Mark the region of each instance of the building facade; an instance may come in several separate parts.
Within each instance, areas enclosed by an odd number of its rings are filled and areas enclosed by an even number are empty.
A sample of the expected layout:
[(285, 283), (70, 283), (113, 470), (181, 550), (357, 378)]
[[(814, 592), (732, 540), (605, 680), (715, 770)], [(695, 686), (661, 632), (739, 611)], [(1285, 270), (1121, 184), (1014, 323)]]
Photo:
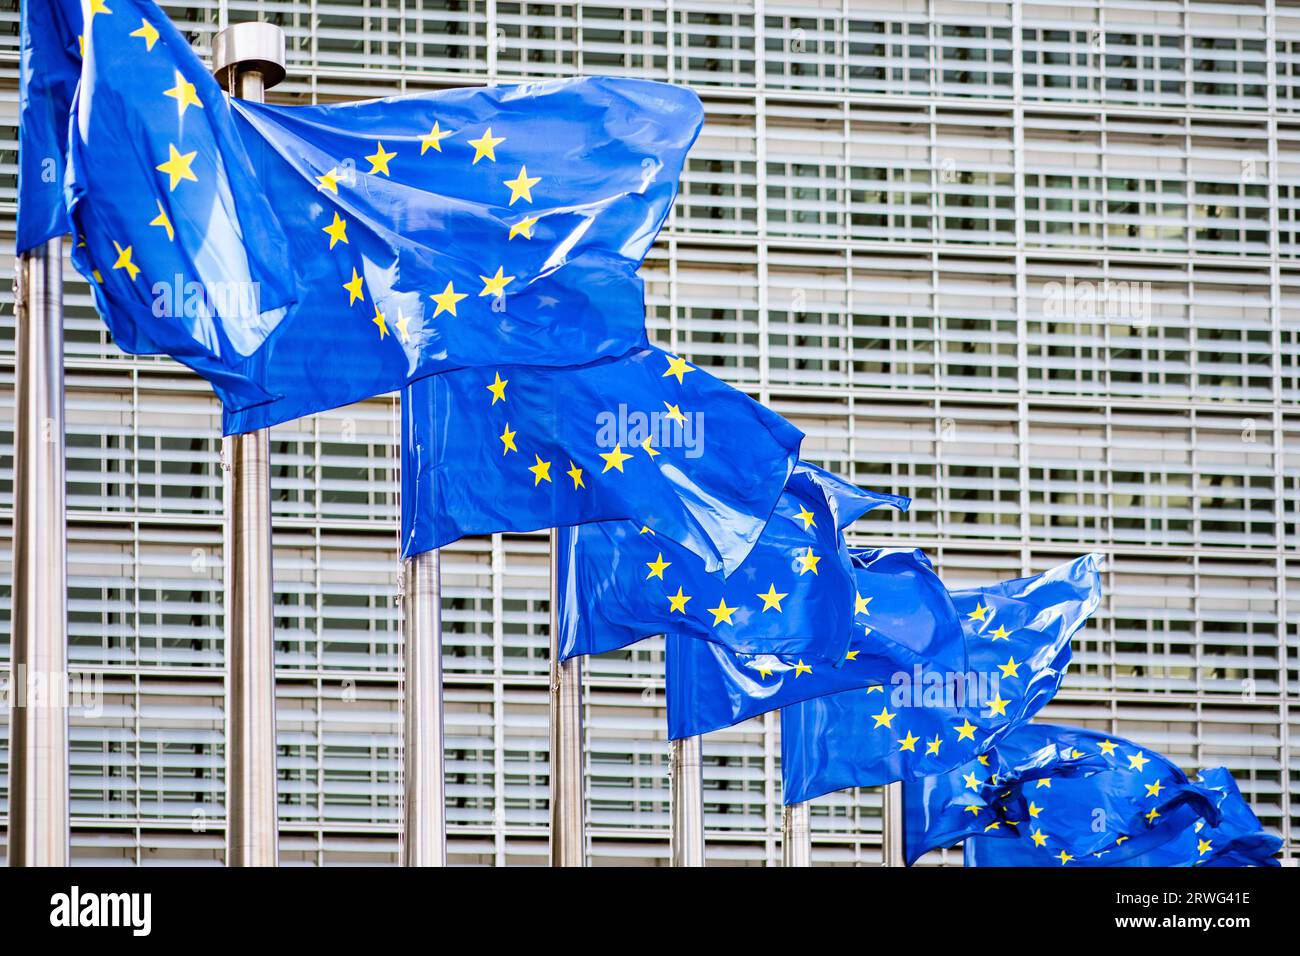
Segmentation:
[[(1290, 798), (1300, 767), (1300, 521), (1300, 3), (1122, 0), (1028, 3), (945, 0), (632, 0), (628, 4), (429, 0), (193, 0), (163, 5), (204, 56), (219, 25), (254, 18), (279, 23), (288, 35), (289, 76), (271, 98), (301, 104), (589, 72), (689, 83), (705, 101), (708, 123), (691, 157), (674, 216), (645, 266), (652, 336), (772, 406), (808, 432), (804, 455), (868, 487), (913, 497), (908, 515), (873, 514), (853, 528), (853, 542), (921, 544), (955, 587), (1036, 572), (1088, 549), (1108, 554), (1103, 607), (1076, 644), (1075, 669), (1044, 717), (1139, 739), (1192, 769), (1227, 764), (1265, 823), (1294, 849), (1300, 810)], [(73, 860), (106, 864), (219, 864), (223, 855), (223, 478), (218, 408), (203, 383), (168, 361), (125, 357), (114, 347), (70, 265), (66, 291), (70, 662), (102, 683), (102, 696), (72, 713)], [(273, 431), (281, 853), (284, 864), (395, 863), (401, 811), (396, 402), (390, 395)], [(450, 860), (489, 865), (545, 863), (547, 844), (547, 539), (541, 534), (466, 540), (443, 552)], [(661, 649), (655, 640), (586, 666), (587, 790), (591, 864), (665, 864), (669, 816)], [(704, 739), (707, 846), (711, 864), (770, 865), (780, 861), (779, 721), (772, 714)], [(879, 790), (828, 795), (812, 805), (815, 863), (869, 864), (880, 860)], [(0, 5), (0, 241), (12, 250), (16, 156), (17, 2)], [(7, 663), (14, 401), (9, 386), (0, 393), (0, 620)], [(12, 283), (1, 283), (0, 378), (13, 382)]]

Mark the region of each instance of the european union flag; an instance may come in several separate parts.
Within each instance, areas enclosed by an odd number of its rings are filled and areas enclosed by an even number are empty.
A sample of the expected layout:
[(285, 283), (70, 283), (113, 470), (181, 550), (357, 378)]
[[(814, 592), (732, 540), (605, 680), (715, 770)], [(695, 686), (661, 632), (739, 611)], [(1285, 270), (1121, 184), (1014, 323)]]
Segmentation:
[(163, 13), (149, 0), (115, 0), (111, 8), (101, 1), (88, 4), (84, 56), (69, 143), (66, 196), (69, 219), (77, 239), (71, 258), (89, 280), (97, 307), (119, 346), (129, 353), (168, 353), (210, 379), (233, 402), (265, 401), (271, 396), (238, 372), (239, 365), (262, 346), (296, 300), (291, 259), (286, 238), (244, 150), (225, 99), (213, 78)]
[[(799, 701), (856, 688), (872, 694), (898, 674), (921, 664), (945, 670), (965, 669), (965, 650), (956, 610), (926, 556), (913, 548), (852, 551), (853, 577), (848, 606), (827, 609), (841, 614), (851, 633), (848, 647), (830, 667), (809, 657), (771, 654), (735, 654), (731, 649), (681, 633), (669, 633), (666, 640), (666, 675), (669, 736), (674, 739), (709, 732)], [(839, 630), (826, 621), (821, 626), (830, 634)]]
[(1215, 796), (1220, 816), (1217, 826), (1202, 817), (1190, 828), (1182, 830), (1167, 842), (1147, 852), (1127, 859), (1118, 864), (1127, 867), (1176, 867), (1199, 866), (1214, 867), (1281, 866), (1275, 855), (1282, 849), (1283, 841), (1275, 835), (1267, 832), (1240, 792), (1230, 770), (1221, 767), (1203, 770), (1195, 783)]
[(20, 4), (19, 154), (16, 252), (20, 254), (69, 232), (63, 194), (63, 175), (66, 164), (68, 127), (73, 99), (80, 72), (79, 39), (82, 33), (81, 3), (46, 1)]
[(734, 571), (759, 538), (795, 466), (802, 433), (783, 418), (679, 357), (656, 348), (644, 348), (614, 359), (574, 368), (505, 365), (446, 373), (416, 382), (403, 394), (402, 539), (404, 556), (438, 548), (465, 535), (559, 527), (595, 521), (633, 520), (650, 535), (672, 540), (705, 559), (708, 570)]
[(709, 573), (700, 557), (662, 534), (645, 535), (636, 522), (601, 522), (563, 529), (559, 547), (560, 643), (562, 659), (621, 648), (651, 635), (674, 633), (716, 642), (738, 653), (802, 654), (821, 662), (841, 662), (853, 629), (854, 584), (848, 551), (840, 530), (882, 503), (905, 510), (909, 499), (863, 491), (813, 464), (799, 462), (757, 542), (742, 565), (727, 578)]
[(448, 91), (329, 106), (289, 107), (233, 102), (262, 187), (273, 197), (296, 270), (300, 304), (263, 350), (249, 360), (244, 373), (279, 398), (266, 406), (227, 408), (226, 431), (247, 431), (393, 390), (426, 375), (467, 367), (581, 365), (644, 345), (644, 292), (637, 270), (671, 208), (684, 159), (702, 124), (702, 106), (690, 90), (646, 81), (597, 77), (534, 84)]
[(1219, 824), (1221, 796), (1190, 780), (1176, 764), (1150, 748), (1107, 734), (1077, 728), (1032, 723), (1007, 734), (996, 745), (1000, 759), (1013, 765), (1049, 745), (1075, 759), (1088, 758), (1102, 762), (1103, 769), (1086, 775), (1063, 777), (1048, 775), (1036, 780), (1031, 789), (1026, 781), (1009, 790), (983, 778), (976, 767), (969, 768), (981, 788), (981, 799), (1003, 819), (998, 833), (982, 834), (966, 842), (966, 864), (976, 866), (1112, 866), (1156, 848), (1205, 819), (1214, 827)]
[(950, 592), (963, 625), (968, 666), (964, 672), (943, 672), (921, 666), (894, 675), (892, 692), (878, 686), (808, 700), (782, 709), (782, 762), (785, 803), (798, 803), (841, 788), (876, 785), (944, 771), (975, 758), (1038, 711), (1058, 690), (1071, 656), (1070, 640), (1100, 604), (1100, 555), (1090, 554), (1043, 573), (982, 588)]

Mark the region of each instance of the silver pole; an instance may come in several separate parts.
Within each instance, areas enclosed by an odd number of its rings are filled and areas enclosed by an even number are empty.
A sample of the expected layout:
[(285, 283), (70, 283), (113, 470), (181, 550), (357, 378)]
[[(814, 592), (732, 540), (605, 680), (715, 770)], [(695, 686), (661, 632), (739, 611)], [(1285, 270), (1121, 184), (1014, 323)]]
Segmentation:
[(888, 867), (905, 867), (903, 807), (903, 783), (895, 782), (882, 787), (882, 865)]
[(403, 747), (404, 799), (403, 864), (407, 866), (446, 866), (443, 691), (440, 562), (437, 550), (409, 558), (405, 563), (403, 659), (405, 687), (405, 717)]
[(551, 529), (550, 541), (550, 863), (558, 867), (579, 867), (585, 865), (585, 836), (581, 660), (576, 657), (560, 664), (559, 658), (558, 593), (558, 530)]
[(66, 509), (62, 283), (62, 239), (57, 237), (21, 256), (17, 264), (16, 329), (15, 497), (14, 501), (8, 864), (12, 866), (67, 866), (69, 861), (69, 772), (67, 712)]
[(782, 829), (783, 833), (782, 850), (782, 862), (784, 867), (811, 867), (811, 853), (809, 805), (805, 802), (783, 806)]
[(671, 800), (671, 859), (673, 867), (703, 867), (705, 863), (701, 738), (694, 736), (671, 741), (670, 758)]
[[(229, 469), (228, 523), (229, 527), (227, 649), (228, 683), (227, 730), (227, 866), (274, 866), (278, 864), (273, 594), (268, 430), (225, 438), (224, 453)], [(222, 30), (213, 41), (213, 71), (227, 91), (251, 101), (263, 101), (265, 90), (284, 78), (284, 37), (280, 28), (270, 23), (246, 22)]]

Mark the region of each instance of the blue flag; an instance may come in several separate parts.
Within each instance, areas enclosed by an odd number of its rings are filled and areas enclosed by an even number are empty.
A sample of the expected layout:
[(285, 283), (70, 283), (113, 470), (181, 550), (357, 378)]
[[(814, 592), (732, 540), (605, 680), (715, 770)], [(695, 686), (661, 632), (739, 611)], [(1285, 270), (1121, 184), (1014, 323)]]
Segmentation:
[(741, 564), (761, 534), (793, 470), (803, 433), (778, 415), (678, 357), (647, 347), (618, 358), (575, 368), (501, 365), (487, 369), (467, 369), (427, 378), (412, 385), (403, 395), (402, 540), (404, 557), (437, 548), (466, 535), (558, 527), (595, 521), (634, 520), (650, 534), (672, 540), (705, 559), (708, 569), (731, 572)]
[[(882, 688), (893, 676), (921, 664), (941, 670), (965, 670), (965, 650), (961, 625), (949, 596), (925, 555), (913, 548), (853, 551), (853, 584), (848, 606), (838, 609), (850, 630), (849, 646), (831, 667), (805, 656), (743, 654), (678, 633), (669, 633), (666, 642), (666, 684), (669, 737), (675, 739), (709, 732), (796, 702), (852, 689)], [(829, 633), (839, 631), (830, 623), (823, 624)]]
[(967, 671), (946, 673), (921, 666), (894, 675), (892, 692), (880, 686), (817, 698), (782, 708), (782, 762), (785, 802), (789, 805), (840, 789), (881, 784), (945, 771), (973, 759), (1040, 710), (1059, 688), (1071, 655), (1070, 640), (1100, 604), (1100, 555), (1090, 554), (1038, 575), (981, 588), (950, 592), (965, 632)]
[(636, 271), (670, 210), (685, 157), (702, 124), (702, 106), (690, 90), (646, 81), (597, 77), (524, 85), (447, 91), (341, 105), (290, 107), (234, 102), (262, 186), (273, 195), (298, 273), (301, 305), (247, 368), (247, 375), (281, 398), (269, 405), (227, 409), (226, 431), (247, 431), (389, 391), (426, 375), (465, 367), (581, 365), (645, 344), (643, 284)]
[(617, 649), (652, 635), (674, 633), (719, 643), (737, 653), (801, 654), (826, 663), (842, 661), (853, 629), (854, 584), (848, 551), (840, 530), (882, 503), (905, 510), (909, 499), (863, 491), (808, 462), (797, 464), (777, 505), (745, 563), (727, 578), (709, 573), (697, 554), (660, 534), (646, 536), (637, 522), (602, 522), (562, 529), (559, 546), (560, 644), (562, 658)]
[(53, 238), (69, 232), (63, 194), (63, 177), (66, 164), (68, 128), (74, 94), (80, 71), (79, 38), (83, 30), (80, 2), (23, 2), (20, 6), (19, 155), (16, 251), (21, 254)]
[(979, 801), (987, 807), (986, 813), (998, 816), (1003, 825), (966, 841), (966, 863), (973, 866), (1112, 866), (1160, 846), (1204, 819), (1219, 824), (1221, 795), (1190, 781), (1177, 765), (1152, 749), (1110, 734), (1047, 724), (1028, 724), (1005, 736), (996, 746), (998, 760), (1013, 765), (1050, 746), (1073, 759), (1090, 759), (1101, 764), (1096, 773), (1064, 777), (1048, 774), (1030, 784), (1026, 781), (1009, 788), (999, 786), (994, 777), (974, 764), (963, 769), (972, 776), (965, 783), (950, 779), (936, 785), (950, 793), (970, 789), (970, 783), (979, 783)]
[(206, 376), (233, 401), (265, 401), (270, 395), (238, 373), (238, 366), (262, 346), (296, 300), (286, 236), (254, 174), (220, 87), (165, 15), (150, 0), (115, 0), (111, 7), (92, 3), (85, 33), (84, 57), (70, 138), (66, 186), (67, 211), (76, 236), (72, 261), (90, 282), (97, 307), (120, 348), (131, 353), (168, 353)]
[(1136, 867), (1171, 867), (1204, 866), (1212, 867), (1281, 866), (1275, 855), (1282, 849), (1283, 841), (1277, 836), (1267, 832), (1239, 790), (1229, 769), (1220, 767), (1202, 771), (1196, 783), (1213, 794), (1221, 817), (1217, 825), (1202, 817), (1190, 828), (1184, 829), (1167, 842), (1147, 852), (1123, 861), (1118, 865)]

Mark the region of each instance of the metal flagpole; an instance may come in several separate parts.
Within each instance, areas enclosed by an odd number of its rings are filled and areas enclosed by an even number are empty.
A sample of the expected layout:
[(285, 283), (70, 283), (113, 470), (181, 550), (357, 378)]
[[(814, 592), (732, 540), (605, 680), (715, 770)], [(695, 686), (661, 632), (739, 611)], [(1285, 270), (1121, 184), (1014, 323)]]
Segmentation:
[(62, 281), (62, 239), (57, 237), (22, 255), (17, 263), (16, 348), (15, 495), (14, 501), (8, 862), (12, 866), (68, 866), (69, 856), (69, 777), (67, 710), (66, 513)]
[(550, 859), (552, 866), (577, 867), (585, 865), (585, 835), (581, 661), (577, 656), (561, 664), (559, 656), (558, 593), (558, 529), (552, 529), (550, 535)]
[(882, 787), (882, 865), (888, 867), (905, 867), (903, 811), (903, 782), (894, 782)]
[(811, 867), (809, 807), (807, 802), (783, 806), (782, 829), (783, 833), (782, 850), (782, 862), (784, 867)]
[(671, 741), (670, 758), (671, 800), (671, 859), (673, 867), (701, 867), (705, 866), (701, 742), (699, 735)]
[[(226, 750), (227, 758), (227, 866), (277, 866), (278, 846), (272, 560), (268, 430), (225, 438), (222, 451), (228, 470), (227, 647), (228, 689)], [(263, 102), (265, 90), (285, 78), (285, 40), (280, 27), (264, 22), (243, 22), (218, 32), (213, 42), (213, 71), (226, 91), (250, 101)]]
[(404, 792), (403, 864), (407, 866), (446, 866), (443, 685), (440, 573), (440, 554), (433, 550), (405, 560), (403, 659), (405, 684), (403, 756)]

